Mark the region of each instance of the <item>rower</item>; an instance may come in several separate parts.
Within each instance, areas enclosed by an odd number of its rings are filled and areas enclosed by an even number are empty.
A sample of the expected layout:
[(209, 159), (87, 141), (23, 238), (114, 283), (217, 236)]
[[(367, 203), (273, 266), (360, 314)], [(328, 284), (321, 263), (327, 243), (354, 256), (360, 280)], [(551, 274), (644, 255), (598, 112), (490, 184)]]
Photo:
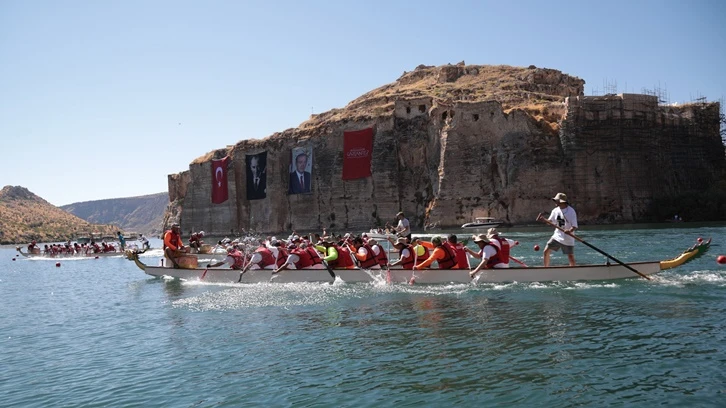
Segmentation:
[(369, 238), (366, 243), (371, 247), (378, 263), (382, 268), (388, 264), (388, 258), (384, 249), (379, 245), (375, 239)]
[(438, 236), (433, 238), (431, 242), (434, 247), (432, 254), (422, 262), (414, 266), (415, 270), (428, 268), (436, 260), (438, 264), (438, 269), (458, 269), (458, 266), (456, 262), (456, 252), (443, 244), (441, 237)]
[(355, 250), (354, 254), (356, 258), (360, 263), (360, 268), (367, 269), (381, 269), (373, 249), (366, 243), (364, 243), (362, 237), (358, 236), (353, 239), (353, 246)]
[(323, 265), (322, 260), (313, 247), (308, 247), (306, 243), (302, 242), (298, 247), (293, 243), (288, 244), (288, 252), (289, 254), (287, 260), (278, 268), (273, 272), (276, 274), (285, 269), (323, 269), (327, 268)]
[(277, 261), (275, 257), (269, 248), (265, 245), (264, 241), (260, 241), (260, 245), (255, 251), (252, 255), (249, 262), (243, 269), (243, 273), (251, 269), (266, 269), (273, 270), (277, 267), (276, 263)]
[(503, 268), (509, 268), (508, 259), (508, 249), (509, 245), (507, 243), (507, 257), (505, 261), (504, 257), (505, 253), (499, 240), (495, 239), (489, 239), (487, 235), (482, 234), (480, 235), (474, 236), (474, 241), (481, 250), (477, 253), (468, 249), (468, 252), (477, 258), (481, 258), (481, 261), (477, 267), (469, 273), (472, 278), (482, 269), (490, 269), (494, 268), (498, 269)]
[(245, 257), (243, 253), (239, 251), (235, 245), (232, 245), (227, 248), (227, 256), (224, 261), (222, 261), (212, 264), (213, 263), (207, 264), (207, 268), (211, 268), (215, 267), (220, 266), (226, 263), (229, 264), (231, 269), (238, 270), (243, 270)]
[(188, 241), (189, 241), (189, 247), (193, 249), (197, 252), (200, 252), (203, 242), (201, 238), (205, 235), (204, 231), (200, 231), (198, 232), (192, 233)]
[(405, 269), (412, 269), (415, 263), (416, 257), (414, 248), (410, 245), (405, 237), (399, 237), (393, 245), (399, 252), (399, 259), (394, 262), (389, 264), (389, 266), (393, 266), (400, 265)]

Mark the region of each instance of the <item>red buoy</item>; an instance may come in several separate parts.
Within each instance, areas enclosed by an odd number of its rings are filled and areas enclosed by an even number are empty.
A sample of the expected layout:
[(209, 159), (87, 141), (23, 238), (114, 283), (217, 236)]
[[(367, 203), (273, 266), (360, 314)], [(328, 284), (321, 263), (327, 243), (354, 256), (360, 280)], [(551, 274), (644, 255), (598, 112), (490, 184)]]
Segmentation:
[(519, 245), (519, 241), (515, 241), (514, 244), (515, 246)]
[(540, 246), (538, 245), (534, 245), (534, 251), (538, 251), (540, 250)]
[(59, 263), (58, 261), (55, 265), (57, 266), (55, 267), (60, 267), (61, 265), (60, 261)]
[(95, 256), (94, 260), (95, 259), (99, 259), (99, 256)]
[(17, 258), (12, 258), (12, 261), (15, 261), (16, 259)]
[(697, 240), (697, 242), (701, 243), (702, 241), (703, 243), (703, 239), (700, 237), (698, 237)]
[(726, 256), (722, 255), (721, 255), (717, 257), (716, 261), (720, 264), (726, 264)]

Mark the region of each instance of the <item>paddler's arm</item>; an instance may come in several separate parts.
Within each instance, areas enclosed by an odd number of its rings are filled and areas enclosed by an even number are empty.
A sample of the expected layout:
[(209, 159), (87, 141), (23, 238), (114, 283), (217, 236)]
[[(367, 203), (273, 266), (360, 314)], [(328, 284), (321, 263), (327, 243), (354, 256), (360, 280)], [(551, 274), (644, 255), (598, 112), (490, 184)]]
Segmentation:
[(327, 255), (322, 259), (326, 262), (328, 262), (337, 260), (339, 255), (337, 250), (332, 246), (330, 246), (327, 251)]
[(465, 246), (464, 248), (467, 253), (478, 259), (482, 258), (481, 257), (480, 253), (473, 250)]
[(431, 255), (424, 261), (415, 266), (414, 269), (422, 269), (427, 268), (435, 261), (441, 258), (443, 258), (443, 251), (440, 247), (436, 247), (433, 251)]

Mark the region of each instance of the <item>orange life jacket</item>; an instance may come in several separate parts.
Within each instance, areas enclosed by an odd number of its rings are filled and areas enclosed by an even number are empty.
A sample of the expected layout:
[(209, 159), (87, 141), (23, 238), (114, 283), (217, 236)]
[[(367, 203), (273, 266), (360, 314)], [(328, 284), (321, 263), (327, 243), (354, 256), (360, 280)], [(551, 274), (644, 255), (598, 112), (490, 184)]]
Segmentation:
[(454, 247), (448, 242), (444, 242), (441, 247), (444, 251), (445, 255), (443, 259), (438, 260), (439, 269), (452, 269), (457, 264), (456, 259), (456, 251)]

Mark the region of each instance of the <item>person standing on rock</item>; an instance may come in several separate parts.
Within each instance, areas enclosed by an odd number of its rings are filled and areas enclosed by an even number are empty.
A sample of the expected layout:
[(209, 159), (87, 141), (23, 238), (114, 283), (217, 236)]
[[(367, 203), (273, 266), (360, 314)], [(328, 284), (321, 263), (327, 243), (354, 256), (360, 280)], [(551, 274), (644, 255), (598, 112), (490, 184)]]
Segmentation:
[[(543, 256), (544, 266), (547, 267), (550, 265), (550, 256), (552, 251), (562, 250), (563, 254), (567, 254), (570, 267), (575, 265), (574, 247), (575, 239), (566, 233), (572, 233), (578, 228), (577, 215), (575, 210), (569, 205), (567, 196), (563, 193), (558, 193), (553, 199), (557, 205), (550, 214), (547, 220), (563, 229), (565, 232), (559, 229), (555, 229), (554, 233), (546, 245)], [(542, 214), (538, 214), (538, 220), (542, 218)]]

